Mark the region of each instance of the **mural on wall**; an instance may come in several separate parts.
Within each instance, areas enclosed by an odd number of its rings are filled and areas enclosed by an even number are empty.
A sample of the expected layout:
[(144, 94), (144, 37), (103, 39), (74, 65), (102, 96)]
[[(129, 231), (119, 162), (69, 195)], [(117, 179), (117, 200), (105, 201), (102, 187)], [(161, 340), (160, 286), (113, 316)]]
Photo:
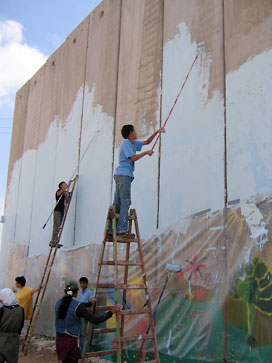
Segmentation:
[[(46, 64), (17, 94), (7, 194), (0, 279), (8, 286), (14, 286), (14, 276), (25, 274), (30, 286), (38, 287), (46, 257), (51, 231), (51, 223), (43, 232), (42, 227), (50, 211), (58, 182), (70, 177), (73, 170), (79, 172), (79, 180), (63, 233), (64, 248), (58, 252), (43, 304), (51, 308), (41, 310), (37, 331), (54, 335), (54, 318), (53, 307), (57, 298), (62, 296), (65, 280), (88, 276), (91, 286), (95, 281), (100, 246), (108, 206), (111, 202), (113, 190), (112, 173), (117, 162), (121, 125), (134, 122), (141, 140), (164, 122), (192, 63), (195, 58), (199, 42), (204, 45), (180, 99), (177, 103), (154, 155), (137, 163), (132, 190), (133, 207), (137, 210), (148, 282), (156, 324), (156, 329), (161, 362), (238, 361), (268, 362), (272, 355), (271, 321), (272, 317), (272, 203), (271, 180), (272, 131), (271, 114), (272, 82), (271, 78), (272, 46), (268, 30), (271, 26), (271, 1), (261, 0), (263, 7), (247, 1), (188, 0), (115, 0), (105, 0), (78, 27), (49, 59)], [(125, 325), (126, 333), (145, 334), (148, 328), (146, 316), (128, 317)], [(127, 294), (125, 309), (143, 308), (146, 297), (138, 290), (130, 290)], [(115, 334), (93, 337), (93, 349), (117, 347)], [(134, 363), (141, 343), (125, 344), (122, 360)], [(99, 294), (98, 299), (104, 305), (114, 303), (114, 292), (110, 288), (105, 295)], [(113, 268), (107, 265), (100, 275), (106, 284), (114, 280)], [(142, 278), (138, 268), (130, 267), (129, 281), (134, 284)], [(140, 359), (151, 360), (150, 346), (146, 340)], [(115, 321), (113, 317), (103, 325), (114, 328)], [(121, 246), (118, 252), (123, 258), (126, 250)], [(130, 259), (138, 262), (135, 250)], [(112, 257), (112, 251), (106, 250), (106, 256)], [(249, 28), (247, 18), (253, 19)]]

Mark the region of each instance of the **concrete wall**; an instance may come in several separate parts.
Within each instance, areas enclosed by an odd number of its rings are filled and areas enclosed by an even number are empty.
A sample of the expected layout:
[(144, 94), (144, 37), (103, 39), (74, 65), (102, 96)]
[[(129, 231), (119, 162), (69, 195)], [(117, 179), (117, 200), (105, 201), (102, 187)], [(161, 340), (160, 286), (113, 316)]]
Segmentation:
[[(262, 259), (267, 266), (271, 266), (269, 255), (271, 240), (270, 226), (271, 210), (272, 148), (271, 144), (272, 126), (272, 80), (271, 76), (272, 56), (272, 4), (270, 0), (191, 0), (104, 0), (68, 37), (64, 44), (53, 54), (39, 71), (17, 94), (14, 118), (1, 257), (1, 285), (12, 286), (16, 275), (25, 273), (29, 285), (38, 285), (48, 248), (52, 226), (51, 219), (45, 230), (41, 229), (54, 206), (54, 193), (60, 181), (69, 179), (78, 173), (79, 177), (62, 238), (63, 248), (58, 255), (46, 296), (46, 302), (51, 308), (41, 314), (38, 329), (53, 334), (53, 306), (57, 296), (61, 296), (64, 280), (86, 274), (94, 284), (98, 256), (108, 206), (112, 200), (114, 185), (112, 177), (113, 171), (118, 162), (118, 151), (121, 141), (120, 129), (124, 123), (134, 123), (140, 139), (145, 139), (164, 122), (198, 51), (198, 44), (205, 42), (199, 50), (199, 56), (167, 124), (166, 130), (152, 157), (146, 157), (136, 163), (135, 179), (132, 186), (133, 207), (137, 210), (154, 303), (164, 280), (166, 263), (186, 264), (194, 256), (203, 255), (207, 276), (213, 276), (213, 284), (182, 277), (173, 280), (167, 296), (178, 299), (173, 308), (180, 307), (180, 300), (193, 301), (191, 290), (195, 288), (195, 296), (205, 289), (205, 298), (209, 307), (204, 314), (215, 317), (211, 302), (211, 290), (217, 306), (223, 307), (231, 286), (229, 282), (241, 264), (251, 263), (254, 256)], [(171, 345), (171, 337), (164, 334), (166, 321), (162, 318), (158, 321), (159, 348), (164, 355), (191, 359), (199, 342), (197, 338), (189, 349), (189, 337), (185, 337), (175, 350)], [(220, 328), (225, 346), (213, 358), (229, 357), (226, 352), (226, 330)], [(203, 346), (197, 358), (204, 359), (207, 346)], [(256, 322), (254, 334), (259, 337), (259, 326)]]

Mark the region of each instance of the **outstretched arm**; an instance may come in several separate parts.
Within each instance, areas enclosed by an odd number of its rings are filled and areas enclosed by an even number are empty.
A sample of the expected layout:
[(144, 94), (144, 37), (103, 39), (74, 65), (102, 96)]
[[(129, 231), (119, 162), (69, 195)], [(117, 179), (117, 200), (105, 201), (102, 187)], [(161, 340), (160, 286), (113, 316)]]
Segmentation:
[(147, 155), (151, 156), (153, 153), (153, 151), (152, 150), (148, 150), (148, 151), (143, 152), (139, 154), (136, 154), (130, 157), (130, 159), (134, 162), (140, 159), (144, 156)]
[(98, 324), (103, 322), (110, 318), (115, 313), (120, 310), (120, 307), (118, 306), (114, 306), (112, 310), (107, 312), (104, 314), (99, 316), (95, 316), (95, 315), (89, 313), (87, 309), (81, 304), (80, 303), (76, 309), (75, 313), (77, 317), (82, 317), (94, 324)]
[(151, 143), (157, 134), (160, 133), (165, 132), (165, 130), (163, 127), (159, 129), (148, 138), (148, 139), (143, 142), (143, 145), (147, 145)]

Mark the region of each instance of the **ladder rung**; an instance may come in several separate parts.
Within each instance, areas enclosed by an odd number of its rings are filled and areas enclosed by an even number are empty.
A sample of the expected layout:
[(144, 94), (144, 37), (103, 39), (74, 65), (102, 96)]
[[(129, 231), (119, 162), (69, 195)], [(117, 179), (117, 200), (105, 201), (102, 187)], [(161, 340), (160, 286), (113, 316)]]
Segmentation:
[(119, 339), (124, 342), (127, 341), (135, 341), (149, 339), (154, 339), (154, 337), (152, 335), (148, 334), (142, 334), (142, 335), (126, 336), (128, 337), (124, 336)]
[(93, 334), (98, 334), (111, 333), (116, 332), (116, 328), (103, 328), (99, 329), (95, 329), (93, 330)]
[[(140, 266), (143, 264), (139, 262), (140, 263), (138, 263), (127, 261), (117, 261), (117, 265), (124, 266)], [(102, 261), (102, 262), (98, 264), (101, 265), (115, 265), (115, 262), (113, 261)]]
[(106, 284), (97, 284), (97, 288), (108, 288), (125, 289), (123, 290), (130, 289), (134, 289), (132, 290), (141, 289), (145, 289), (147, 288), (143, 285), (139, 284), (120, 284), (116, 285), (114, 284), (110, 284), (104, 283)]
[(86, 353), (85, 356), (86, 357), (95, 357), (108, 355), (115, 354), (117, 353), (117, 349), (112, 349), (114, 350), (97, 351), (99, 352)]
[(144, 309), (134, 310), (130, 309), (128, 310), (120, 310), (119, 313), (121, 315), (132, 315), (136, 314), (134, 315), (139, 314), (149, 314), (149, 310), (148, 309)]
[[(132, 238), (128, 239), (130, 238), (120, 237), (118, 236), (116, 240), (116, 242), (124, 243), (137, 242), (138, 242), (138, 239), (136, 238)], [(107, 236), (106, 237), (106, 241), (109, 242), (114, 242), (113, 237)]]

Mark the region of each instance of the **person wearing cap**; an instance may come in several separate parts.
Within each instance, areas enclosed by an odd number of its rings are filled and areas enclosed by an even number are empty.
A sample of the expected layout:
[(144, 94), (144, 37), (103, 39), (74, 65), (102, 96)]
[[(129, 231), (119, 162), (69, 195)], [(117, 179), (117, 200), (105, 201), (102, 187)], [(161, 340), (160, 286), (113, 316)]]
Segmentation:
[(56, 340), (56, 347), (58, 360), (64, 362), (77, 363), (81, 356), (80, 350), (77, 343), (81, 328), (81, 317), (94, 324), (99, 324), (111, 318), (113, 314), (120, 310), (120, 306), (115, 305), (112, 310), (100, 316), (96, 316), (90, 313), (85, 305), (77, 300), (78, 290), (79, 290), (77, 282), (71, 280), (66, 282), (64, 290), (65, 294), (62, 299), (60, 299), (56, 302), (55, 309)]
[(18, 362), (19, 344), (19, 336), (22, 330), (24, 323), (24, 309), (20, 306), (19, 306), (15, 295), (12, 290), (8, 288), (3, 288), (5, 289), (0, 290), (0, 303), (3, 305), (0, 308), (0, 362), (16, 363)]

